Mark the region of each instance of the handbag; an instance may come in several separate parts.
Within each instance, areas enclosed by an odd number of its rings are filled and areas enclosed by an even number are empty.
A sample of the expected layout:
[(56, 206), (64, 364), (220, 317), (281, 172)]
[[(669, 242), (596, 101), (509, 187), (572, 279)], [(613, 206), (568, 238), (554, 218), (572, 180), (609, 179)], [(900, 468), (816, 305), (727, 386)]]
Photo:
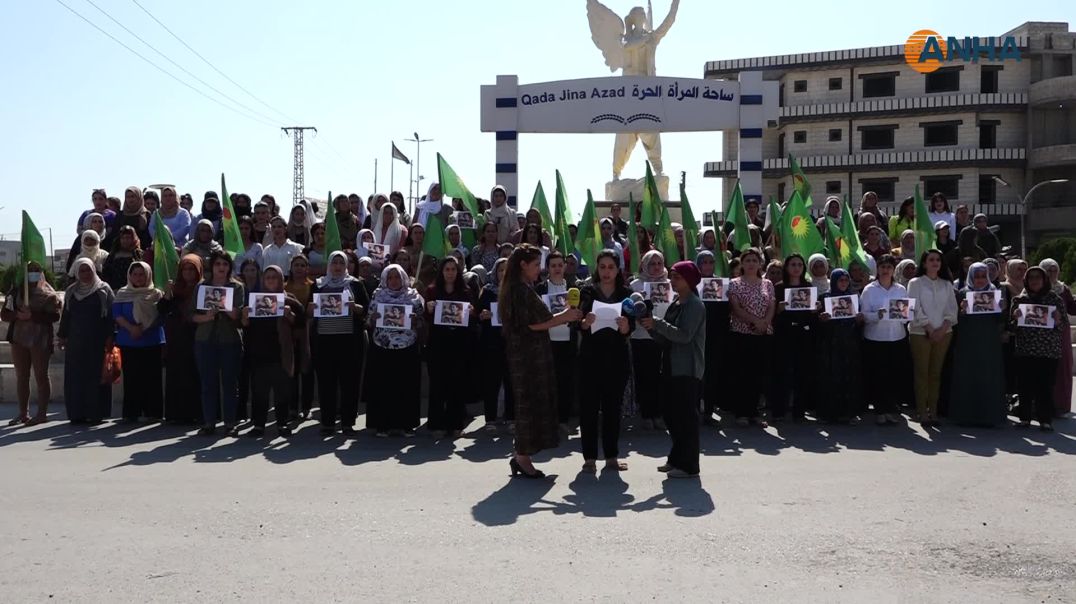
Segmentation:
[(103, 363), (101, 381), (101, 385), (118, 384), (122, 375), (122, 356), (119, 348), (114, 346), (110, 350), (106, 350)]

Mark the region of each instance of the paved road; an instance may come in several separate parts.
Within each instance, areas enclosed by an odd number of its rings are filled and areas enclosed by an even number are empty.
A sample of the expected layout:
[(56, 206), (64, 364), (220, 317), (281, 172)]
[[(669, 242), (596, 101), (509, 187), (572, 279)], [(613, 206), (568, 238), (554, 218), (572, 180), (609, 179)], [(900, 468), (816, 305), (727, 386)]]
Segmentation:
[(508, 436), (435, 444), (428, 440), (321, 439), (310, 422), (289, 441), (207, 440), (168, 426), (107, 426), (78, 431), (59, 421), (29, 429), (0, 429), (0, 600), (6, 602), (301, 601), (627, 601), (1076, 602), (1076, 472), (1076, 420), (1058, 422), (1059, 432), (942, 429), (800, 426), (704, 433), (703, 478), (695, 481), (670, 481), (655, 471), (668, 444), (665, 435), (630, 431), (623, 440), (631, 467), (625, 474), (578, 475), (581, 459), (576, 438), (540, 461), (557, 480), (536, 482), (507, 478)]

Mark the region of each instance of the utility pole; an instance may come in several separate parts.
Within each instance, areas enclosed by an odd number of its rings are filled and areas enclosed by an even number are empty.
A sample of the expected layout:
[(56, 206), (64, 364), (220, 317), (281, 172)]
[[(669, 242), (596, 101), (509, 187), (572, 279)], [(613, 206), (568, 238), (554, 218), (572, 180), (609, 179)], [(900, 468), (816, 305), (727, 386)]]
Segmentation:
[(415, 207), (417, 207), (417, 202), (421, 193), (420, 187), (422, 178), (420, 166), (421, 164), (421, 144), (424, 142), (430, 142), (434, 139), (422, 139), (417, 132), (414, 132), (414, 137), (405, 140), (416, 143), (415, 167), (415, 171), (419, 174), (414, 196), (415, 203)]
[[(293, 185), (293, 205), (297, 205), (305, 198), (304, 165), (304, 132), (311, 129), (316, 135), (317, 131), (316, 127), (308, 126), (293, 126), (291, 127), (282, 127), (281, 130), (292, 138), (294, 142)], [(331, 208), (331, 200), (329, 202)]]

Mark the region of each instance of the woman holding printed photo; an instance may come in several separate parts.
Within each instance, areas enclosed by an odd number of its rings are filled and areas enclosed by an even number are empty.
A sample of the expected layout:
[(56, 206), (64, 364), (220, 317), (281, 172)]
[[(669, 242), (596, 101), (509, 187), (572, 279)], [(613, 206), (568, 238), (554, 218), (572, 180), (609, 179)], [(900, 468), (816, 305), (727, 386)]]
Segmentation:
[[(647, 430), (654, 429), (665, 430), (665, 425), (661, 415), (660, 370), (661, 350), (648, 332), (638, 325), (631, 334), (631, 351), (634, 381), (634, 392), (642, 420), (642, 429)], [(665, 264), (665, 259), (660, 251), (652, 250), (641, 256), (638, 278), (632, 281), (630, 285), (631, 289), (646, 296), (647, 284), (667, 282), (669, 277)]]
[[(229, 436), (238, 436), (237, 413), (239, 397), (239, 375), (243, 350), (243, 345), (240, 327), (240, 309), (245, 305), (245, 291), (243, 285), (233, 278), (233, 263), (230, 256), (221, 249), (211, 252), (208, 260), (209, 274), (200, 286), (231, 290), (233, 305), (231, 311), (217, 310), (196, 310), (192, 321), (197, 325), (195, 335), (195, 354), (201, 385), (203, 426), (198, 433), (205, 436), (213, 435), (222, 410), (225, 429)], [(197, 292), (191, 303), (196, 304)]]
[[(421, 353), (420, 334), (424, 325), (424, 299), (410, 284), (406, 271), (400, 265), (392, 264), (382, 269), (379, 287), (372, 296), (369, 323), (372, 333), (367, 375), (371, 377), (368, 391), (367, 426), (379, 436), (402, 436), (412, 437), (420, 422), (420, 389)], [(410, 309), (410, 325), (406, 325), (406, 316), (399, 307), (390, 309), (403, 325), (402, 330), (376, 326), (384, 305), (402, 306)]]
[(620, 461), (619, 448), (623, 394), (628, 378), (629, 349), (627, 337), (634, 325), (630, 319), (617, 313), (615, 328), (593, 329), (598, 318), (594, 312), (595, 302), (618, 305), (631, 295), (631, 290), (625, 286), (615, 251), (603, 250), (597, 256), (596, 280), (584, 286), (580, 293), (580, 311), (585, 314), (581, 326), (580, 364), (582, 387), (580, 418), (580, 428), (584, 460), (583, 471), (595, 473), (598, 449), (599, 415), (603, 458), (606, 468), (616, 471), (627, 470), (627, 464)]
[[(838, 319), (823, 311), (819, 316), (816, 340), (817, 415), (821, 420), (832, 423), (853, 424), (858, 422), (858, 416), (862, 409), (862, 377), (859, 327), (863, 321), (863, 314), (858, 314), (851, 318)], [(851, 278), (847, 271), (838, 268), (831, 271), (829, 292), (821, 296), (822, 300), (833, 297), (854, 296)]]
[[(549, 333), (556, 367), (558, 403), (558, 416), (562, 431), (568, 432), (570, 419), (576, 416), (577, 382), (576, 368), (578, 348), (576, 326), (570, 324), (551, 329)], [(552, 294), (565, 294), (575, 283), (564, 275), (566, 266), (564, 255), (554, 249), (546, 258), (547, 279), (535, 286), (535, 290), (540, 296)]]
[[(1052, 290), (1048, 274), (1040, 267), (1036, 266), (1027, 270), (1024, 279), (1025, 289), (1012, 303), (1011, 319), (1015, 327), (1015, 359), (1018, 377), (1020, 402), (1017, 412), (1021, 426), (1028, 426), (1033, 415), (1037, 420), (1041, 430), (1050, 432), (1055, 411), (1053, 393), (1057, 367), (1062, 354), (1069, 354), (1069, 350), (1062, 350), (1062, 331), (1069, 329), (1068, 316), (1063, 299)], [(1049, 306), (1048, 313), (1053, 316), (1054, 328), (1019, 326), (1019, 320), (1023, 313), (1019, 307), (1023, 304)]]
[[(774, 321), (775, 347), (773, 357), (773, 375), (767, 395), (772, 421), (782, 421), (790, 411), (792, 421), (801, 421), (808, 410), (813, 409), (813, 381), (810, 365), (801, 361), (811, 358), (814, 350), (818, 314), (814, 306), (804, 310), (790, 310), (785, 301), (786, 290), (796, 289), (798, 294), (811, 293), (812, 286), (806, 279), (806, 263), (801, 254), (792, 254), (785, 259), (780, 280), (775, 287), (775, 297), (777, 308)], [(805, 299), (808, 307), (810, 298)]]
[(772, 325), (776, 307), (773, 284), (762, 276), (763, 256), (757, 248), (748, 248), (739, 255), (743, 275), (732, 280), (729, 286), (729, 297), (731, 309), (730, 325), (732, 333), (730, 343), (736, 351), (732, 366), (734, 378), (731, 390), (737, 426), (745, 427), (751, 422), (766, 428), (768, 424), (762, 417), (759, 407), (765, 386), (770, 375), (773, 330)]
[[(467, 361), (469, 357), (466, 353), (472, 349), (474, 333), (470, 326), (470, 315), (474, 313), (471, 293), (465, 282), (459, 261), (453, 255), (441, 259), (433, 284), (428, 287), (424, 296), (427, 319), (431, 324), (427, 346), (427, 368), (429, 375), (428, 428), (435, 439), (443, 438), (450, 431), (454, 438), (459, 438), (470, 421), (466, 407), (470, 393), (464, 379), (468, 371)], [(453, 302), (457, 304), (444, 304), (445, 322), (449, 322), (450, 314), (452, 325), (435, 325), (438, 301)], [(469, 309), (465, 322), (459, 323), (464, 317), (463, 308)]]
[[(728, 349), (730, 306), (726, 299), (725, 301), (705, 303), (706, 317), (706, 366), (703, 390), (703, 423), (716, 426), (717, 422), (713, 416), (720, 402), (725, 398), (721, 390), (721, 384), (730, 374)], [(697, 255), (695, 262), (700, 271), (702, 278), (714, 278), (716, 263), (714, 252), (703, 249)], [(719, 248), (716, 253), (725, 254)], [(712, 229), (709, 233), (713, 235)]]
[(292, 432), (289, 421), (293, 397), (296, 391), (297, 356), (295, 352), (295, 334), (305, 329), (305, 315), (302, 304), (291, 294), (285, 292), (283, 271), (275, 265), (268, 265), (261, 276), (261, 292), (285, 295), (283, 315), (279, 316), (252, 318), (253, 312), (248, 306), (243, 308), (242, 320), (246, 347), (250, 368), (253, 428), (246, 435), (252, 437), (263, 437), (268, 414), (269, 398), (273, 397), (277, 434), (287, 438)]
[(1006, 308), (997, 313), (972, 313), (967, 301), (967, 293), (987, 292), (991, 301), (996, 290), (989, 278), (989, 270), (985, 263), (975, 263), (969, 268), (965, 287), (957, 293), (960, 329), (955, 332), (952, 377), (948, 413), (948, 418), (956, 424), (972, 426), (997, 427), (1007, 423), (1007, 406), (1004, 395), (1004, 376), (1002, 334), (1007, 318)]
[(910, 400), (911, 389), (900, 386), (907, 381), (903, 379), (893, 381), (892, 376), (910, 376), (911, 364), (906, 324), (901, 321), (887, 320), (890, 300), (909, 298), (906, 288), (897, 281), (897, 259), (888, 253), (878, 260), (876, 280), (867, 285), (860, 297), (860, 310), (864, 318), (864, 339), (862, 343), (864, 378), (864, 402), (872, 403), (878, 425), (895, 424), (900, 423), (899, 404)]
[(356, 421), (361, 370), (364, 352), (363, 321), (369, 301), (363, 284), (349, 274), (347, 255), (340, 250), (329, 254), (326, 274), (317, 280), (312, 289), (312, 297), (317, 294), (335, 294), (347, 296), (348, 311), (346, 315), (314, 318), (317, 302), (311, 302), (306, 313), (313, 322), (310, 331), (311, 354), (317, 377), (321, 415), (321, 435), (326, 436), (336, 435), (336, 421), (339, 414), (341, 431), (349, 437), (355, 434), (354, 425)]

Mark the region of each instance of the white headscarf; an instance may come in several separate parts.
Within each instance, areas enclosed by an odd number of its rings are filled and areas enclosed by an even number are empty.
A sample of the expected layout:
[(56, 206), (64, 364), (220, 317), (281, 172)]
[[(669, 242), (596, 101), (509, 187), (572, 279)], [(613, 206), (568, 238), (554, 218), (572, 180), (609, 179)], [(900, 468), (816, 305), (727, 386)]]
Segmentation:
[(374, 230), (374, 234), (375, 242), (381, 244), (388, 246), (390, 254), (396, 253), (403, 244), (406, 230), (399, 220), (398, 210), (393, 203), (386, 203), (378, 214), (381, 215), (387, 207), (392, 215), (392, 219), (390, 223), (387, 227), (380, 226)]
[[(350, 282), (356, 280), (349, 273), (347, 269), (347, 257), (345, 253), (339, 250), (333, 252), (328, 256), (326, 264), (326, 274), (317, 280), (317, 286), (319, 290), (326, 291), (331, 293), (340, 291), (349, 286)], [(340, 257), (344, 263), (344, 275), (335, 277), (332, 273), (332, 262), (336, 257)]]
[[(69, 277), (76, 277), (77, 273), (77, 261), (84, 258), (89, 260), (94, 267), (96, 272), (100, 273), (103, 267), (103, 264), (109, 254), (100, 247), (101, 238), (99, 234), (92, 229), (88, 228), (80, 235), (80, 242), (81, 248), (75, 262), (72, 266), (68, 274)], [(88, 246), (84, 243), (86, 239), (92, 239), (94, 243)]]
[[(101, 318), (106, 317), (111, 309), (113, 293), (108, 284), (101, 280), (94, 269), (93, 262), (87, 258), (77, 258), (72, 266), (72, 273), (75, 277), (75, 282), (70, 285), (65, 292), (64, 308), (69, 307), (72, 298), (77, 301), (82, 301), (100, 291), (106, 292), (106, 296), (101, 300)], [(89, 266), (94, 277), (90, 283), (85, 284), (76, 277), (81, 266)]]
[(414, 222), (425, 227), (428, 216), (432, 214), (437, 214), (442, 210), (443, 204), (443, 198), (439, 201), (433, 201), (430, 199), (433, 188), (439, 186), (439, 182), (432, 182), (426, 195), (426, 201), (419, 203), (416, 209), (416, 214)]

